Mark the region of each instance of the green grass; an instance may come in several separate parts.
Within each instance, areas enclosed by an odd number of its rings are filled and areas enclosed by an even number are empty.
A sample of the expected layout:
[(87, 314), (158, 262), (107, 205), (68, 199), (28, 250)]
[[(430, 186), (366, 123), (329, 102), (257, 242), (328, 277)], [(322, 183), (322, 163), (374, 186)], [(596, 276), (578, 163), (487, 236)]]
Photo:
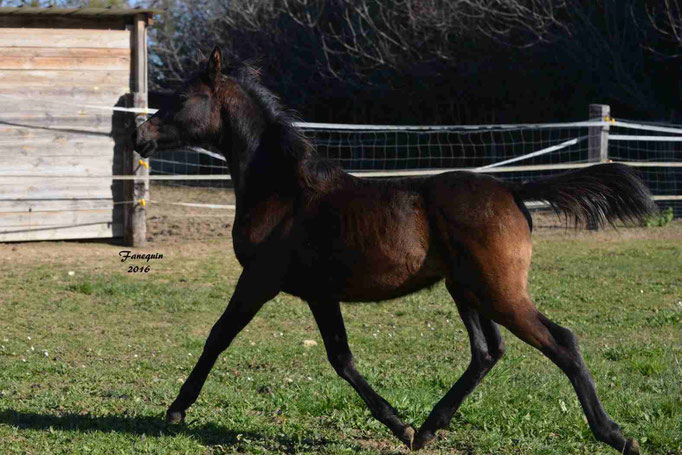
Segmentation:
[[(218, 362), (196, 404), (189, 410), (187, 426), (166, 427), (161, 418), (200, 353), (208, 331), (225, 306), (239, 272), (227, 240), (217, 240), (195, 253), (172, 244), (149, 246), (167, 256), (146, 276), (129, 276), (116, 258), (118, 247), (102, 244), (36, 244), (33, 248), (57, 249), (60, 256), (48, 261), (5, 261), (0, 267), (0, 454), (113, 453), (201, 454), (245, 453), (402, 453), (406, 452), (372, 416), (352, 389), (333, 373), (308, 308), (296, 299), (282, 294), (264, 308)], [(623, 428), (626, 436), (636, 436), (647, 454), (682, 454), (682, 240), (669, 238), (629, 240), (617, 238), (606, 243), (597, 238), (538, 237), (530, 281), (532, 296), (543, 313), (578, 334), (585, 359), (595, 378), (605, 408)], [(616, 454), (592, 437), (569, 381), (550, 362), (503, 330), (508, 347), (507, 354), (457, 412), (450, 427), (426, 453), (497, 454)], [(464, 371), (469, 359), (468, 338), (443, 284), (399, 300), (376, 304), (343, 305), (349, 336), (360, 372), (409, 421), (421, 424), (435, 403)], [(319, 345), (307, 348), (300, 343), (305, 339), (315, 339)], [(10, 260), (8, 249), (0, 251)]]

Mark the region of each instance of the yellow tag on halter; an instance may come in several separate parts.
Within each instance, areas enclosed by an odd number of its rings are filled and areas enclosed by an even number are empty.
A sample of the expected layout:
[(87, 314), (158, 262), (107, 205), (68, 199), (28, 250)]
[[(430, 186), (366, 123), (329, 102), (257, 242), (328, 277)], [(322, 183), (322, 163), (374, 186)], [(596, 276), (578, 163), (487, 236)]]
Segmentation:
[(147, 162), (142, 159), (139, 160), (139, 165), (144, 167), (148, 169), (149, 169), (149, 165), (148, 162)]
[(143, 199), (139, 199), (138, 202), (140, 206), (145, 207), (146, 205), (146, 201)]

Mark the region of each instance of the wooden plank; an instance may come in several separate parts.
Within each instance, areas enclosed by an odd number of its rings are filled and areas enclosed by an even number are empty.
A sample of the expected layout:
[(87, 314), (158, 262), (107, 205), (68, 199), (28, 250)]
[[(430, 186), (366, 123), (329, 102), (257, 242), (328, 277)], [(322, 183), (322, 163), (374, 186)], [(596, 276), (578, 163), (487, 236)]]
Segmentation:
[(98, 209), (65, 210), (45, 211), (35, 213), (26, 211), (4, 212), (0, 212), (0, 232), (11, 230), (18, 230), (24, 227), (42, 227), (55, 226), (76, 225), (84, 223), (113, 222), (113, 204), (111, 207)]
[(130, 74), (129, 70), (114, 70), (92, 71), (68, 70), (11, 70), (5, 69), (0, 71), (0, 87), (7, 88), (19, 86), (29, 87), (70, 87), (82, 85), (89, 86), (93, 86), (106, 90), (118, 89), (123, 93), (129, 92), (129, 80)]
[(108, 136), (111, 132), (111, 120), (104, 117), (63, 117), (55, 118), (48, 115), (42, 116), (17, 117), (7, 116), (0, 113), (0, 125), (11, 126), (19, 128), (38, 129), (47, 130), (62, 131), (99, 136)]
[(80, 122), (73, 121), (69, 122), (65, 120), (56, 119), (47, 125), (38, 121), (33, 120), (13, 121), (10, 119), (3, 119), (0, 114), (0, 127), (11, 127), (13, 128), (45, 131), (66, 132), (77, 134), (105, 137), (110, 136), (111, 132), (110, 126), (105, 124), (99, 124), (93, 125), (84, 119)]
[(0, 28), (0, 47), (51, 47), (74, 48), (130, 48), (130, 32), (126, 30), (94, 30), (72, 29), (34, 28)]
[(84, 135), (76, 133), (17, 127), (9, 126), (0, 124), (0, 148), (29, 145), (41, 146), (60, 145), (67, 145), (71, 144), (76, 147), (82, 147), (94, 145), (106, 146), (113, 143), (112, 138), (105, 136)]
[(69, 225), (65, 226), (31, 228), (21, 228), (14, 230), (7, 230), (0, 234), (0, 242), (27, 241), (50, 240), (85, 239), (94, 238), (109, 238), (121, 236), (122, 227), (120, 223), (102, 222), (90, 224), (84, 224), (76, 226)]
[(78, 102), (84, 100), (88, 100), (108, 97), (112, 100), (116, 100), (130, 91), (127, 86), (123, 92), (122, 88), (119, 84), (115, 88), (107, 87), (103, 87), (87, 84), (89, 85), (57, 86), (29, 86), (25, 85), (15, 86), (4, 86), (0, 87), (0, 95), (8, 95), (12, 98), (4, 97), (0, 98), (0, 103), (11, 102), (16, 102), (20, 99), (29, 101), (33, 99), (39, 100), (47, 98), (47, 102), (51, 98), (61, 101)]
[[(88, 130), (103, 133), (110, 133), (115, 113), (107, 110), (78, 107), (79, 104), (107, 107), (125, 106), (128, 99), (126, 82), (123, 81), (115, 87), (104, 87), (90, 86), (86, 89), (74, 86), (55, 87), (46, 85), (40, 88), (23, 86), (19, 87), (13, 86), (0, 88), (0, 122), (10, 122), (10, 125), (0, 123), (0, 140), (10, 134), (21, 136), (30, 136), (29, 130), (39, 133), (44, 128)], [(119, 116), (129, 114), (119, 113)]]
[(99, 154), (94, 154), (90, 156), (79, 156), (75, 155), (70, 157), (60, 156), (34, 156), (30, 158), (19, 153), (0, 153), (0, 179), (14, 175), (75, 175), (106, 175), (112, 173), (113, 159), (113, 149), (108, 150), (101, 150)]
[(117, 70), (130, 71), (131, 52), (129, 48), (66, 48), (44, 47), (29, 47), (20, 46), (16, 47), (0, 47), (0, 69), (69, 70), (91, 70), (95, 71), (108, 70)]
[(18, 185), (9, 186), (5, 188), (0, 183), (0, 195), (2, 200), (8, 200), (29, 199), (36, 200), (54, 198), (57, 196), (62, 199), (94, 198), (99, 199), (112, 198), (112, 192), (111, 185), (106, 186), (80, 185), (69, 186), (63, 185), (53, 185), (49, 184), (42, 187), (38, 185), (22, 188)]
[[(74, 136), (74, 137), (85, 134), (80, 131), (60, 130), (52, 130), (48, 127), (61, 124), (65, 127), (71, 126), (82, 125), (105, 126), (110, 127), (112, 122), (111, 118), (105, 114), (99, 114), (99, 116), (85, 115), (64, 115), (55, 117), (48, 112), (44, 112), (40, 115), (28, 113), (3, 113), (0, 106), (0, 142), (4, 140), (11, 141), (24, 139), (29, 140), (39, 137), (37, 134), (44, 133), (53, 136), (56, 134)], [(45, 124), (36, 123), (36, 120), (45, 119)], [(33, 121), (30, 123), (21, 123), (24, 121)], [(109, 130), (102, 130), (108, 135)]]
[[(0, 241), (52, 239), (67, 238), (65, 232), (80, 232), (79, 236), (70, 238), (87, 238), (93, 236), (92, 230), (95, 226), (98, 233), (94, 237), (113, 237), (115, 230), (120, 236), (121, 225), (112, 201), (108, 199), (94, 200), (62, 200), (30, 200), (0, 201)], [(101, 230), (104, 224), (107, 229)]]
[(128, 71), (130, 66), (129, 58), (123, 57), (102, 58), (96, 57), (39, 57), (28, 54), (22, 56), (0, 57), (0, 69), (46, 70), (77, 70), (84, 71), (119, 70)]
[(110, 123), (113, 112), (103, 109), (74, 109), (67, 106), (60, 107), (30, 104), (24, 105), (18, 105), (11, 107), (4, 107), (0, 113), (0, 118), (5, 119), (13, 118), (16, 119), (32, 119), (44, 117), (54, 119), (83, 119), (90, 118), (97, 123), (107, 118)]
[[(92, 197), (104, 197), (101, 192), (94, 195), (84, 193), (84, 189), (93, 188), (94, 190), (109, 189), (114, 182), (107, 177), (97, 178), (80, 178), (76, 179), (67, 177), (61, 178), (20, 177), (16, 176), (6, 175), (1, 177), (0, 182), (0, 199), (4, 200), (8, 199), (30, 197), (21, 195), (24, 193), (33, 192), (39, 193), (45, 189), (45, 196), (40, 196), (30, 195), (31, 198), (54, 199), (52, 198)], [(14, 196), (8, 197), (9, 191), (13, 192)], [(71, 177), (72, 173), (67, 174)]]
[(45, 129), (27, 128), (0, 124), (0, 144), (7, 142), (9, 143), (17, 141), (44, 141), (57, 140), (61, 143), (67, 143), (72, 141), (76, 141), (80, 139), (87, 141), (106, 141), (112, 139), (107, 137), (100, 137), (84, 135), (75, 132), (63, 131), (56, 131)]
[(112, 199), (110, 198), (80, 198), (40, 199), (20, 199), (8, 200), (0, 199), (0, 213), (13, 212), (23, 212), (34, 211), (32, 212), (55, 211), (88, 210), (97, 209), (113, 209), (114, 205)]
[(130, 17), (95, 17), (57, 16), (53, 15), (48, 17), (37, 15), (35, 16), (23, 15), (0, 16), (0, 27), (4, 27), (25, 28), (29, 27), (36, 28), (44, 28), (47, 23), (54, 28), (100, 29), (118, 29), (123, 30), (130, 22)]
[[(0, 93), (0, 122), (6, 122), (0, 124), (0, 141), (10, 135), (17, 137), (32, 137), (31, 130), (38, 134), (44, 128), (50, 128), (90, 130), (97, 132), (110, 133), (115, 115), (124, 116), (133, 114), (117, 113), (106, 109), (110, 107), (125, 105), (124, 101), (128, 98), (124, 91), (119, 88), (116, 92), (92, 93), (87, 96), (48, 96), (27, 98), (22, 102), (14, 99), (22, 94), (6, 97)], [(76, 106), (80, 103), (95, 106), (100, 106), (105, 109), (98, 109)], [(47, 88), (45, 93), (49, 92)]]
[(95, 180), (89, 179), (34, 179), (24, 178), (2, 177), (0, 180), (0, 200), (28, 199), (52, 199), (75, 198), (111, 198), (113, 182), (107, 179), (99, 179)]
[(66, 116), (113, 115), (113, 107), (115, 107), (119, 98), (103, 97), (75, 100), (68, 97), (47, 97), (42, 100), (36, 98), (21, 100), (0, 95), (0, 115), (12, 114), (31, 113), (45, 113), (56, 116), (62, 115)]
[[(113, 155), (114, 143), (112, 139), (106, 137), (90, 136), (82, 135), (69, 141), (61, 137), (45, 138), (38, 140), (15, 139), (13, 143), (4, 139), (0, 139), (0, 163), (9, 164), (13, 162), (32, 160), (43, 158), (56, 158), (83, 157), (90, 156), (97, 157)], [(0, 168), (0, 173), (4, 172)]]
[(33, 57), (83, 58), (126, 58), (130, 60), (132, 51), (128, 48), (66, 48), (44, 47), (25, 47), (19, 46), (17, 47), (0, 47), (0, 57), (21, 57), (29, 55)]

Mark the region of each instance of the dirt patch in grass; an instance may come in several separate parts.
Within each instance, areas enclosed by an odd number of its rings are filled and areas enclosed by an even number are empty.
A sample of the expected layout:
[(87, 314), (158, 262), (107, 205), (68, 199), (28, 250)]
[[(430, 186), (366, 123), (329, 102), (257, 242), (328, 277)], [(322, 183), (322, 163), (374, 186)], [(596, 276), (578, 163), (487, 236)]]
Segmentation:
[[(150, 198), (151, 202), (147, 210), (147, 233), (149, 242), (174, 242), (180, 239), (185, 240), (199, 240), (207, 238), (221, 238), (230, 236), (235, 211), (231, 208), (235, 203), (235, 198), (233, 190), (228, 188), (196, 188), (179, 186), (157, 185), (150, 187)], [(202, 204), (225, 207), (198, 207), (178, 205), (182, 203), (189, 204)]]

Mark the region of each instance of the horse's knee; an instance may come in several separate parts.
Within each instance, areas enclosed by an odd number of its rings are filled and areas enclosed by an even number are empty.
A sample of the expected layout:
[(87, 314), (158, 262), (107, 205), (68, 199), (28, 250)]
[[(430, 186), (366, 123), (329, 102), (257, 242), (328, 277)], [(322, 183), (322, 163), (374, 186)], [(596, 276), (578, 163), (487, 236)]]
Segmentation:
[(497, 329), (491, 333), (489, 331), (486, 335), (486, 360), (490, 367), (497, 363), (503, 356), (505, 354), (506, 348), (504, 341), (499, 333), (498, 329)]
[(345, 379), (347, 379), (355, 369), (354, 359), (352, 354), (345, 354), (347, 353), (339, 354), (334, 354), (328, 355), (328, 359), (334, 369), (339, 376)]
[(504, 355), (506, 351), (506, 347), (503, 341), (499, 341), (501, 342), (498, 344), (489, 351), (492, 358), (493, 358), (495, 364), (496, 363), (504, 356)]
[(475, 352), (472, 358), (472, 363), (476, 364), (482, 370), (486, 371), (490, 369), (500, 360), (503, 355), (504, 351), (504, 346), (502, 346), (502, 351), (496, 347), (492, 349), (489, 347), (480, 349)]

